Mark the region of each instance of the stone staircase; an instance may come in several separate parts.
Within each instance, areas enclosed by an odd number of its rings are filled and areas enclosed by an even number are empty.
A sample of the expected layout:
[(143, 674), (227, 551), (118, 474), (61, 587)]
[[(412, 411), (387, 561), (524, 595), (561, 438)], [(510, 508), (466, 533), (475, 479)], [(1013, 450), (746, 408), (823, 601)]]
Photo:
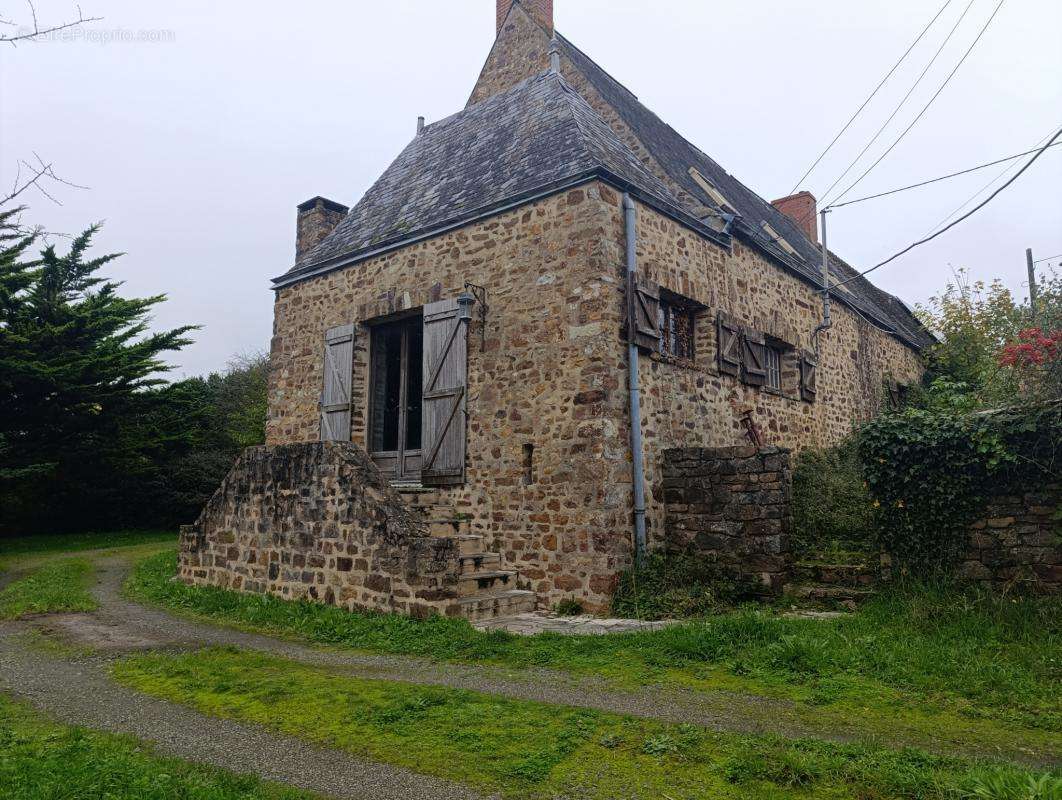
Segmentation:
[(470, 520), (467, 516), (456, 512), (451, 503), (446, 501), (438, 490), (414, 485), (395, 485), (396, 489), (410, 508), (423, 514), (429, 521), (429, 531), (432, 536), (453, 539), (459, 543), (460, 577), (457, 588), (459, 596), (447, 610), (447, 615), (463, 617), (476, 621), (512, 616), (536, 610), (536, 594), (532, 591), (517, 588), (518, 573), (513, 570), (506, 569), (500, 554), (486, 550), (483, 536), (471, 532)]
[(790, 582), (783, 589), (786, 597), (799, 603), (820, 607), (854, 610), (875, 593), (875, 587), (883, 575), (880, 555), (860, 549), (842, 550), (833, 548), (819, 552), (808, 552), (793, 565)]

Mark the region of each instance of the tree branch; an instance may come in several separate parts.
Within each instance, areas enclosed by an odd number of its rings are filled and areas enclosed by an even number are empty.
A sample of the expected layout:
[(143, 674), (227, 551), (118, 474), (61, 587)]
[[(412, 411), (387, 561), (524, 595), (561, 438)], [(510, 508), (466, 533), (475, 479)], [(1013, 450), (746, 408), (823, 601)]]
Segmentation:
[[(32, 42), (60, 31), (75, 27), (86, 23), (98, 21), (103, 17), (84, 17), (80, 5), (76, 6), (78, 19), (41, 27), (33, 1), (27, 0), (32, 18), (32, 26), (22, 26), (17, 28), (15, 32), (10, 34), (0, 33), (0, 43), (9, 43), (13, 46), (17, 46), (17, 43), (27, 41)], [(0, 24), (16, 27), (16, 23), (11, 20), (0, 18)]]

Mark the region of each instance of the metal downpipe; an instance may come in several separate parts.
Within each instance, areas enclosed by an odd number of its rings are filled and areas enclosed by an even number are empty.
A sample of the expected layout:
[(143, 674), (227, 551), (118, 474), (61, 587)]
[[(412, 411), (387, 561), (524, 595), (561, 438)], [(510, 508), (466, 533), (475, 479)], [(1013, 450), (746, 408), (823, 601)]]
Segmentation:
[[(639, 352), (633, 336), (628, 335), (628, 373), (630, 410), (633, 496), (634, 502), (634, 538), (636, 567), (641, 565), (645, 555), (646, 546), (644, 468), (639, 381)], [(633, 301), (636, 277), (636, 207), (629, 194), (625, 192), (623, 199), (625, 226), (627, 284), (628, 304)]]

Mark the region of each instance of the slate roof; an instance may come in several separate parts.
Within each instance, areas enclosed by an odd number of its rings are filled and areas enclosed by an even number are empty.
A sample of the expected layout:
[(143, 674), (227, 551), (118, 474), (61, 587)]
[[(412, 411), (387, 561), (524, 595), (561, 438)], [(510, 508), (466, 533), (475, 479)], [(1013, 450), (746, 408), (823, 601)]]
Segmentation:
[[(793, 221), (730, 174), (641, 103), (635, 95), (612, 77), (577, 47), (558, 33), (562, 51), (608, 104), (614, 109), (674, 182), (707, 206), (715, 205), (689, 173), (692, 166), (713, 184), (740, 217), (731, 230), (770, 254), (817, 285), (821, 285), (821, 248), (810, 241)], [(902, 301), (872, 285), (866, 278), (858, 277), (837, 290), (850, 305), (880, 326), (919, 347), (931, 344), (933, 340)], [(847, 280), (858, 272), (831, 252), (830, 269), (836, 281)], [(800, 254), (800, 258), (793, 258), (775, 244), (761, 227), (765, 221)]]
[[(674, 183), (700, 204), (685, 203), (663, 182), (653, 175), (576, 90), (559, 75), (545, 72), (429, 126), (413, 139), (338, 226), (273, 285), (279, 287), (419, 237), (430, 235), (596, 175), (612, 180), (663, 212), (676, 217), (726, 246), (731, 236), (719, 232), (719, 218), (702, 214), (716, 205), (688, 172), (692, 166), (711, 182), (738, 216), (729, 231), (816, 287), (821, 286), (821, 250), (790, 220), (659, 118), (576, 46), (558, 34), (562, 52), (620, 117)], [(830, 268), (835, 281), (855, 278), (836, 290), (839, 299), (874, 324), (918, 348), (935, 341), (901, 300), (875, 287), (831, 251)], [(765, 221), (799, 254), (794, 257), (775, 243), (761, 228)]]
[(679, 202), (667, 186), (651, 174), (584, 99), (557, 74), (544, 73), (429, 126), (410, 143), (338, 226), (278, 281), (281, 285), (338, 259), (347, 260), (426, 231), (434, 231), (490, 209), (594, 173), (605, 173), (643, 191), (646, 198), (680, 213)]

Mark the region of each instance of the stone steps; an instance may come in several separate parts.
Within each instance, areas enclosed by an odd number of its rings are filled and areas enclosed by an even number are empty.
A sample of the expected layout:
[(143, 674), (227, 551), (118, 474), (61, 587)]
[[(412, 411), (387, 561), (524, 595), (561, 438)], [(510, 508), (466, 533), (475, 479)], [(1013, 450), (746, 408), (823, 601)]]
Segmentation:
[(484, 536), (471, 533), (471, 523), (468, 517), (457, 513), (439, 490), (410, 485), (400, 485), (395, 487), (411, 509), (420, 514), (428, 521), (429, 532), (432, 537), (451, 539), (458, 541), (459, 574), (457, 587), (458, 599), (446, 608), (446, 615), (464, 617), (477, 622), (535, 611), (537, 600), (535, 592), (517, 589), (518, 572), (506, 569), (500, 554), (486, 550)]
[(517, 581), (517, 572), (510, 570), (499, 569), (501, 570), (481, 570), (459, 576), (458, 590), (459, 596), (466, 597), (489, 592), (493, 590), (515, 588)]
[(501, 557), (499, 553), (488, 552), (480, 550), (461, 554), (460, 559), (462, 575), (471, 574), (483, 570), (496, 570), (500, 568), (501, 562)]
[(811, 583), (829, 586), (837, 586), (853, 588), (871, 587), (878, 581), (880, 574), (880, 567), (876, 568), (868, 563), (827, 563), (803, 561), (795, 564), (792, 573), (792, 580), (799, 583)]
[(429, 535), (439, 537), (446, 537), (461, 536), (470, 534), (470, 522), (467, 518), (453, 517), (449, 517), (437, 518), (429, 517)]
[(783, 593), (787, 597), (798, 601), (833, 607), (842, 607), (853, 611), (862, 603), (874, 595), (875, 591), (869, 588), (859, 588), (844, 586), (829, 586), (814, 584), (787, 584), (783, 589)]
[(458, 543), (459, 553), (462, 558), (472, 556), (485, 554), (482, 535), (473, 534), (449, 537), (455, 539)]
[(510, 617), (534, 611), (537, 603), (535, 592), (516, 589), (501, 589), (463, 597), (450, 607), (447, 615), (463, 617), (473, 622), (504, 617)]

